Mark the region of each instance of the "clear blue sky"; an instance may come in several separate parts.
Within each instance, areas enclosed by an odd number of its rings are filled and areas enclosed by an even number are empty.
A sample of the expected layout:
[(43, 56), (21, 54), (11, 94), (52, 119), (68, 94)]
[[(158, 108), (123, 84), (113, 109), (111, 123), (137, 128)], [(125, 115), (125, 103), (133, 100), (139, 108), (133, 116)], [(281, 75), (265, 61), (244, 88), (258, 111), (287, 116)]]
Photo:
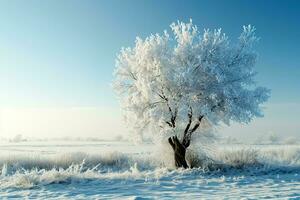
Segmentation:
[[(122, 46), (132, 46), (136, 36), (145, 37), (152, 33), (160, 32), (169, 28), (169, 24), (177, 20), (188, 21), (191, 17), (200, 30), (207, 28), (221, 28), (234, 41), (241, 31), (242, 25), (251, 24), (257, 28), (257, 34), (261, 39), (257, 47), (259, 54), (259, 61), (257, 67), (259, 84), (266, 86), (272, 90), (272, 95), (268, 104), (294, 106), (299, 110), (300, 95), (300, 1), (251, 0), (205, 1), (163, 1), (155, 0), (151, 1), (125, 0), (87, 0), (83, 1), (77, 0), (27, 0), (0, 0), (0, 107), (62, 107), (85, 106), (118, 107), (118, 103), (110, 86), (116, 56)], [(293, 120), (300, 118), (294, 113), (283, 113), (287, 117)], [(282, 114), (274, 111), (271, 117), (277, 117)]]

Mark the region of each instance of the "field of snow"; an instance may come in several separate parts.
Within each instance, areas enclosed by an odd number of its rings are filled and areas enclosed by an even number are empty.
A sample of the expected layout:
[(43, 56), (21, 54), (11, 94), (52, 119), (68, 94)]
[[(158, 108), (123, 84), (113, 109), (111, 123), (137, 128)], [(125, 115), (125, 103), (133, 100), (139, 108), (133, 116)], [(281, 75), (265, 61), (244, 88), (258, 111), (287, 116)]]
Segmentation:
[(300, 146), (294, 145), (221, 145), (207, 157), (194, 160), (199, 168), (184, 170), (180, 169), (176, 170), (172, 168), (172, 156), (171, 152), (162, 153), (156, 152), (153, 145), (134, 145), (128, 142), (99, 142), (80, 142), (55, 141), (51, 142), (0, 143), (0, 193), (1, 199), (11, 198), (20, 199), (26, 198), (33, 199), (184, 199), (260, 199), (264, 198), (275, 199), (300, 199)]

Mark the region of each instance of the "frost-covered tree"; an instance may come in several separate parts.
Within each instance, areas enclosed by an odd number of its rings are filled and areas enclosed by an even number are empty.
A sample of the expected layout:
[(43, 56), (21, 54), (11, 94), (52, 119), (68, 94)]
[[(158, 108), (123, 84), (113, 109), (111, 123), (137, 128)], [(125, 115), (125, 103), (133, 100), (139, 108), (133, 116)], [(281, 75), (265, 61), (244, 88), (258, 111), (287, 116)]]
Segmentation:
[(168, 140), (174, 151), (176, 167), (188, 167), (185, 157), (185, 153), (191, 142), (192, 136), (199, 133), (203, 124), (217, 125), (221, 123), (229, 124), (231, 121), (248, 122), (255, 116), (262, 116), (260, 105), (268, 99), (269, 90), (262, 87), (256, 87), (254, 79), (255, 73), (254, 68), (257, 56), (252, 47), (257, 40), (254, 27), (245, 25), (236, 45), (231, 45), (227, 37), (220, 29), (212, 31), (206, 29), (202, 35), (190, 19), (189, 23), (178, 22), (171, 24), (172, 35), (165, 31), (163, 35), (155, 34), (143, 39), (137, 37), (134, 48), (123, 48), (117, 58), (115, 76), (115, 88), (118, 92), (127, 122), (140, 136), (147, 133), (164, 135)]

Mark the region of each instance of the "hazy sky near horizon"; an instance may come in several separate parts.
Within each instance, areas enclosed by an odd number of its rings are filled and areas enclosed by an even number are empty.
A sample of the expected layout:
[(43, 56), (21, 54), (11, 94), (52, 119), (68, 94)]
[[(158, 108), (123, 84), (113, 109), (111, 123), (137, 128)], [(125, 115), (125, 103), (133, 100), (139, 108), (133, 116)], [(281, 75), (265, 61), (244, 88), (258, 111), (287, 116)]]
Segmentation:
[(298, 136), (300, 127), (299, 121), (300, 105), (300, 23), (300, 2), (295, 0), (281, 1), (271, 0), (187, 1), (165, 1), (109, 0), (105, 1), (88, 0), (84, 1), (76, 0), (30, 0), (26, 1), (18, 0), (0, 0), (0, 137), (10, 137), (20, 133), (26, 136), (44, 137), (75, 136), (87, 136), (110, 137), (117, 134), (122, 134), (127, 131), (121, 123), (121, 118), (118, 102), (111, 88), (115, 59), (122, 46), (132, 46), (136, 36), (145, 37), (153, 33), (162, 33), (165, 29), (170, 31), (169, 26), (172, 22), (179, 20), (186, 21), (192, 18), (199, 30), (221, 28), (234, 42), (241, 31), (243, 25), (252, 24), (257, 28), (257, 35), (261, 38), (257, 48), (259, 55), (257, 66), (258, 74), (257, 78), (258, 84), (270, 88), (272, 92), (269, 102), (265, 104), (266, 110), (265, 118), (255, 120), (247, 126), (234, 125), (230, 128), (220, 128), (218, 132), (243, 138), (254, 138), (264, 134), (275, 133), (285, 136)]

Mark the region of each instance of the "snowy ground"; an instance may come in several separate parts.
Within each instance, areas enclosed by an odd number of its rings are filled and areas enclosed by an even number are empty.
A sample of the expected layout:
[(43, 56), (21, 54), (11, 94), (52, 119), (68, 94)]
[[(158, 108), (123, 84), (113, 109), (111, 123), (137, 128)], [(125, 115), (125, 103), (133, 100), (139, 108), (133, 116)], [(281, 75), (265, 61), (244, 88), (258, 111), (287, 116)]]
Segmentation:
[[(1, 199), (10, 198), (21, 199), (26, 197), (30, 199), (183, 199), (260, 199), (264, 198), (275, 199), (300, 199), (300, 146), (268, 145), (254, 145), (250, 146), (230, 145), (220, 147), (204, 161), (200, 168), (185, 170), (175, 170), (170, 167), (172, 160), (161, 153), (150, 154), (154, 149), (152, 145), (134, 145), (127, 142), (54, 142), (36, 142), (0, 143), (0, 193)], [(165, 162), (161, 163), (162, 155)]]

